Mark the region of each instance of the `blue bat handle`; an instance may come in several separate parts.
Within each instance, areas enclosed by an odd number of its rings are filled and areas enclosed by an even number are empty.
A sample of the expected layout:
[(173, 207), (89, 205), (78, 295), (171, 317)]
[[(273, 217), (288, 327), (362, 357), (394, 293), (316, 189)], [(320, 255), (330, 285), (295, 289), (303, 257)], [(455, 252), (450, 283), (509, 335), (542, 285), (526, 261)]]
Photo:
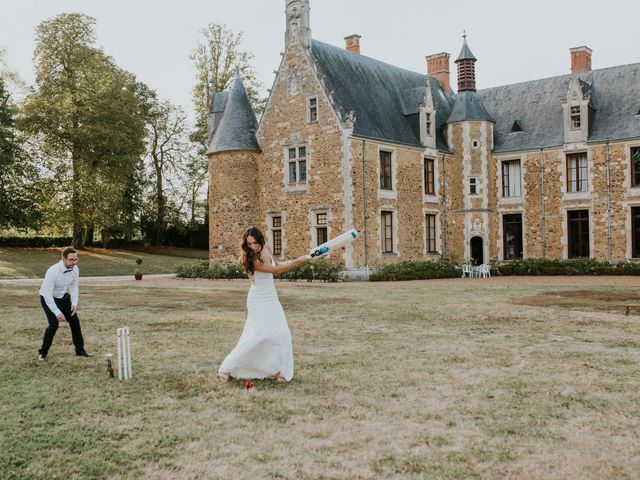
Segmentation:
[(328, 247), (324, 246), (324, 247), (319, 248), (312, 253), (311, 256), (312, 257), (316, 257), (324, 254), (328, 252), (329, 251)]

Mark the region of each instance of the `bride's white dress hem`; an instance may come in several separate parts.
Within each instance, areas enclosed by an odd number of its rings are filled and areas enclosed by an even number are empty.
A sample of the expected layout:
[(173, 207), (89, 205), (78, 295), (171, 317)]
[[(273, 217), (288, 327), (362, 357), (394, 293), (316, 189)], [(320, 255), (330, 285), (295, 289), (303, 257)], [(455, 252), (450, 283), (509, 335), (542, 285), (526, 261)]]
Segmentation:
[(220, 365), (218, 372), (239, 379), (258, 379), (282, 377), (289, 382), (293, 376), (293, 356), (291, 334), (284, 311), (278, 299), (273, 278), (273, 274), (256, 271), (253, 278), (253, 282), (247, 297), (247, 317), (242, 334), (236, 346)]

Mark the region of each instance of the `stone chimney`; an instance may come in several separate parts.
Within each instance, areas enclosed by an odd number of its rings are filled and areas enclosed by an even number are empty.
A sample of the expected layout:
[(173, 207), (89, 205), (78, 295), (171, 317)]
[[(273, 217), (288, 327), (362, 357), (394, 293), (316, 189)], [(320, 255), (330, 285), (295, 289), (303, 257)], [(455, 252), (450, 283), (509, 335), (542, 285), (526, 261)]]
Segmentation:
[(352, 53), (356, 54), (360, 54), (360, 40), (361, 36), (356, 34), (354, 34), (343, 38), (346, 40), (346, 50)]
[(285, 0), (286, 10), (286, 19), (285, 46), (288, 46), (290, 39), (296, 35), (303, 46), (310, 48), (311, 42), (310, 17), (310, 11), (309, 0)]
[(431, 77), (436, 78), (440, 83), (446, 94), (450, 94), (452, 93), (450, 85), (450, 71), (449, 66), (450, 54), (443, 52), (427, 56), (426, 55), (427, 67), (427, 74)]
[(582, 46), (578, 47), (570, 48), (571, 62), (571, 73), (574, 74), (582, 72), (587, 72), (591, 71), (592, 60), (592, 50), (586, 46)]

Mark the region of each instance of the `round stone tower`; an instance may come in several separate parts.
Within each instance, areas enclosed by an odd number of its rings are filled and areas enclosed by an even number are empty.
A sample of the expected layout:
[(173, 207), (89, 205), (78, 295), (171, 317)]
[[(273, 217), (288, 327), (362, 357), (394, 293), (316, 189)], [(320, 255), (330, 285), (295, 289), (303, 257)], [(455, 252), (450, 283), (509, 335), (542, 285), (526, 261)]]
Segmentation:
[(209, 165), (209, 257), (211, 262), (232, 261), (238, 258), (242, 233), (247, 227), (258, 223), (258, 211), (256, 185), (257, 175), (256, 157), (260, 154), (260, 148), (256, 139), (257, 121), (244, 86), (239, 76), (236, 76), (229, 91), (215, 94), (211, 100), (209, 122), (209, 148), (207, 152)]
[(487, 263), (491, 256), (496, 254), (489, 249), (496, 241), (489, 236), (495, 231), (495, 216), (491, 214), (490, 206), (495, 204), (491, 186), (495, 184), (495, 171), (490, 165), (493, 148), (493, 126), (495, 122), (486, 110), (476, 92), (475, 58), (468, 45), (464, 34), (462, 48), (456, 62), (458, 73), (458, 92), (455, 96), (451, 113), (447, 121), (447, 137), (449, 146), (454, 153), (454, 160), (448, 170), (451, 177), (451, 188), (455, 193), (451, 195), (449, 208), (456, 213), (451, 223), (452, 237), (461, 240), (453, 242), (452, 250), (466, 260), (472, 261), (478, 264)]

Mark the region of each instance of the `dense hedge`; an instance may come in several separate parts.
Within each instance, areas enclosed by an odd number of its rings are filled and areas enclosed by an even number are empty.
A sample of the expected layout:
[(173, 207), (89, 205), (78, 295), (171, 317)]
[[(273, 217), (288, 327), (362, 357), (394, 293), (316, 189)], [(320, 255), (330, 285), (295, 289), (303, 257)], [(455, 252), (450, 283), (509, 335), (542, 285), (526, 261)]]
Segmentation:
[[(72, 237), (48, 237), (40, 236), (26, 237), (18, 236), (0, 236), (0, 247), (23, 248), (39, 248), (66, 247), (72, 245)], [(134, 246), (141, 246), (145, 243), (141, 240), (135, 240), (129, 241), (119, 238), (113, 238), (108, 240), (105, 248), (122, 248)], [(103, 242), (96, 241), (91, 243), (87, 242), (86, 247), (95, 246), (104, 247)]]
[(71, 245), (72, 239), (71, 237), (31, 237), (9, 236), (4, 237), (0, 237), (0, 247), (27, 248), (40, 248), (61, 247), (65, 247)]
[(306, 280), (310, 281), (314, 280), (318, 280), (330, 282), (335, 282), (341, 279), (341, 274), (343, 270), (343, 266), (333, 264), (319, 260), (301, 265), (287, 272), (278, 275), (277, 278), (292, 280)]
[[(616, 263), (604, 262), (592, 259), (553, 260), (548, 259), (528, 259), (500, 263), (492, 262), (491, 272), (492, 276), (529, 275), (566, 275), (640, 275), (640, 262), (621, 261)], [(390, 281), (461, 277), (461, 271), (454, 260), (443, 256), (438, 261), (408, 261), (386, 265), (375, 270), (370, 276), (370, 281)]]
[(622, 261), (613, 263), (591, 259), (552, 260), (550, 259), (526, 259), (506, 262), (492, 265), (492, 275), (580, 275), (640, 275), (640, 263), (636, 262)]
[[(217, 263), (210, 266), (208, 260), (195, 263), (185, 264), (178, 267), (176, 272), (178, 277), (185, 278), (231, 279), (247, 278), (242, 269), (238, 263)], [(322, 261), (317, 261), (312, 263), (307, 263), (282, 274), (277, 275), (278, 278), (290, 280), (317, 280), (334, 282), (339, 280), (343, 267)]]
[(369, 281), (387, 281), (410, 280), (445, 278), (450, 278), (459, 277), (462, 273), (456, 267), (454, 259), (448, 256), (443, 255), (435, 261), (406, 261), (398, 263), (385, 265), (376, 269), (369, 277)]
[(195, 278), (218, 279), (238, 279), (247, 278), (239, 264), (235, 263), (219, 263), (210, 265), (207, 260), (180, 265), (176, 269), (177, 276), (183, 278)]

